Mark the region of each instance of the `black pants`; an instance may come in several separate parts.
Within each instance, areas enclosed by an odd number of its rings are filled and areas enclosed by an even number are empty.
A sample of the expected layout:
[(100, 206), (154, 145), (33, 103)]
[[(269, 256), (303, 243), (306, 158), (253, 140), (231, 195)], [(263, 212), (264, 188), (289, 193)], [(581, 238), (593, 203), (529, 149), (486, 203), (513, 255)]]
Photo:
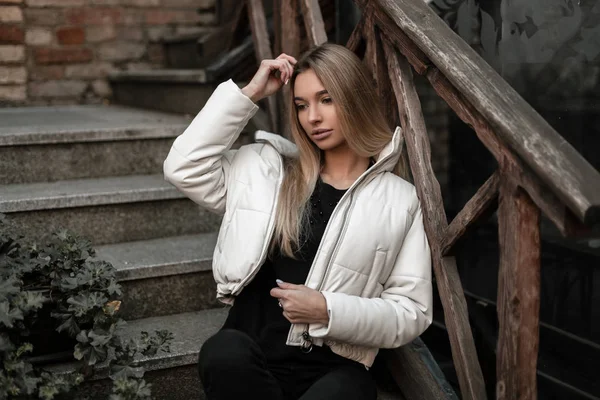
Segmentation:
[(199, 354), (199, 367), (200, 377), (208, 400), (221, 400), (245, 398), (271, 400), (321, 400), (351, 399), (373, 400), (377, 398), (376, 385), (369, 371), (359, 364), (345, 365), (329, 371), (291, 366), (269, 366), (260, 346), (243, 332), (231, 329), (225, 329), (220, 331), (205, 342)]

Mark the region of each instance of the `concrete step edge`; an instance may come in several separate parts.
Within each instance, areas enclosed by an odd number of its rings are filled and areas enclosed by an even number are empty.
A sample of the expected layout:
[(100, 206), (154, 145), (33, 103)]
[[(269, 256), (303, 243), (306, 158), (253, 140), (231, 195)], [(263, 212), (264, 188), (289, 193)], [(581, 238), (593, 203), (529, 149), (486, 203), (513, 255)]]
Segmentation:
[(4, 185), (0, 186), (0, 212), (5, 213), (67, 208), (153, 201), (179, 199), (186, 197), (164, 180), (162, 173), (155, 175), (137, 175), (114, 177), (68, 180), (63, 181)]
[[(143, 367), (148, 371), (171, 368), (195, 364), (202, 344), (220, 329), (227, 316), (227, 308), (219, 308), (186, 313), (128, 321), (122, 333), (124, 340), (137, 337), (143, 331), (151, 334), (155, 331), (165, 329), (171, 331), (174, 336), (170, 353), (161, 353), (148, 357), (142, 357), (136, 360), (136, 364)], [(45, 367), (48, 371), (67, 374), (75, 371), (75, 363), (62, 363)], [(100, 366), (92, 380), (107, 378), (108, 373), (106, 367)]]
[(98, 246), (96, 250), (96, 259), (107, 261), (113, 265), (117, 271), (117, 277), (120, 282), (126, 281), (192, 273), (212, 271), (212, 258), (217, 238), (217, 232), (203, 234), (189, 235)]
[(136, 71), (118, 71), (110, 73), (108, 77), (111, 82), (132, 82), (171, 83), (202, 84), (209, 84), (209, 77), (206, 70), (202, 69), (156, 69), (158, 70)]
[[(0, 111), (0, 146), (13, 146), (68, 143), (89, 142), (98, 142), (165, 138), (173, 138), (182, 133), (192, 120), (188, 117), (162, 112), (145, 110), (136, 108), (117, 105), (83, 105), (79, 106), (33, 107), (10, 108)], [(54, 121), (49, 120), (54, 117)]]

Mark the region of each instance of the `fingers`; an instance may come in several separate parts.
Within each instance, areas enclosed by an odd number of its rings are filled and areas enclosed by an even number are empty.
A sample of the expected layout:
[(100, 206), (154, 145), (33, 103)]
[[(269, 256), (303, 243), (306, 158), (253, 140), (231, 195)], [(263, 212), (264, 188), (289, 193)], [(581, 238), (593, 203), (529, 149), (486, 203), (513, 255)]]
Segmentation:
[(284, 61), (284, 67), (286, 70), (286, 74), (285, 80), (283, 80), (284, 83), (288, 83), (286, 82), (292, 77), (293, 73), (293, 66), (298, 62), (295, 58), (284, 53), (283, 53), (277, 57), (276, 60)]
[(294, 290), (300, 290), (304, 287), (306, 286), (302, 285), (298, 285), (281, 281), (282, 280), (276, 280), (277, 285), (281, 288), (283, 289)]
[(273, 297), (280, 299), (285, 297), (285, 290), (278, 288), (273, 288), (272, 290), (271, 288), (270, 295)]

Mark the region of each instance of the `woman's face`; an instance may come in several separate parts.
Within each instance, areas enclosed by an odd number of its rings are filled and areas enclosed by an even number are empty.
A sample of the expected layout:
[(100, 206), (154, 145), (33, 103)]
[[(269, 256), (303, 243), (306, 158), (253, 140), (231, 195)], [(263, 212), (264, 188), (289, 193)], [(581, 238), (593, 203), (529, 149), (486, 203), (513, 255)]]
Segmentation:
[(336, 108), (331, 97), (327, 92), (313, 70), (309, 69), (297, 75), (294, 87), (294, 101), (299, 121), (302, 127), (312, 142), (316, 144), (323, 151), (330, 150), (346, 144), (344, 137), (340, 131), (336, 112)]

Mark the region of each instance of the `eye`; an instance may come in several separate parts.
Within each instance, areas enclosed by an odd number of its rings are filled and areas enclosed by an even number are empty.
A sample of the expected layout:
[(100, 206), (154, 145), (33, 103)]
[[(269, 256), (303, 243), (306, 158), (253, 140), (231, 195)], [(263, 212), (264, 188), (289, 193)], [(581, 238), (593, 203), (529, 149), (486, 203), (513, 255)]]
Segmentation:
[(322, 103), (326, 104), (330, 104), (332, 103), (332, 99), (329, 97), (322, 99)]
[(296, 105), (296, 110), (299, 111), (304, 110), (306, 107), (306, 105), (302, 104), (296, 104), (295, 107)]

